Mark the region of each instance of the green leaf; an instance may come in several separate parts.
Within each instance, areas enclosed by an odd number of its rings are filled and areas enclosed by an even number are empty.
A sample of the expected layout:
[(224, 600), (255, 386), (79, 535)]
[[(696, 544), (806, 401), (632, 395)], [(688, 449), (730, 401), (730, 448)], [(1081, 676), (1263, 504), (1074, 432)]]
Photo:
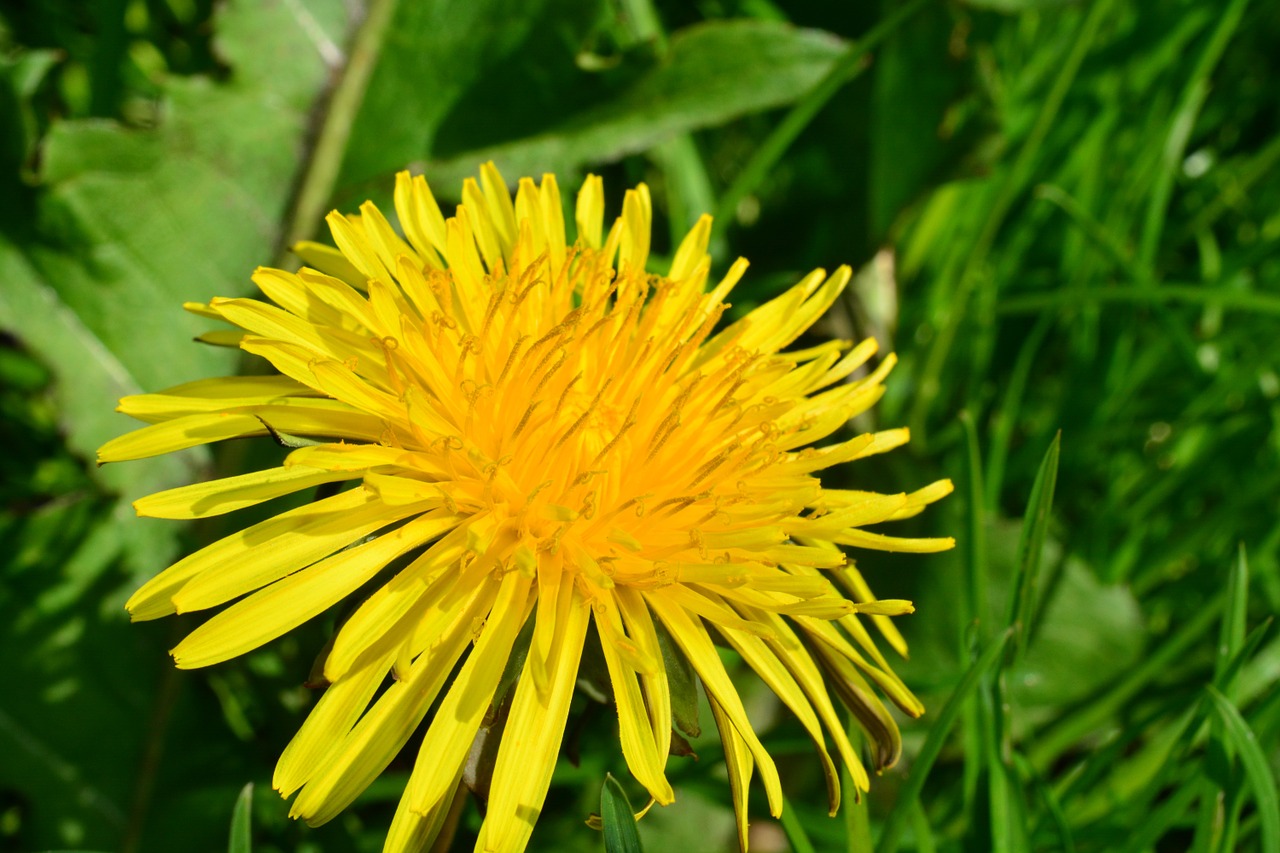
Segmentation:
[(1227, 668), (1245, 645), (1248, 597), (1249, 573), (1245, 546), (1241, 542), (1238, 546), (1237, 558), (1230, 571), (1227, 586), (1226, 601), (1219, 636), (1218, 654), (1215, 663), (1214, 683), (1227, 697), (1232, 698), (1232, 679), (1224, 678)]
[(679, 731), (692, 738), (700, 736), (701, 732), (697, 677), (690, 663), (663, 625), (655, 620), (655, 627), (663, 659), (663, 665), (667, 676), (671, 702), (673, 723)]
[(1280, 853), (1280, 796), (1266, 756), (1255, 735), (1232, 702), (1213, 687), (1207, 687), (1207, 691), (1211, 702), (1239, 754), (1256, 801), (1264, 853)]
[[(112, 412), (119, 396), (232, 371), (234, 352), (193, 344), (190, 338), (208, 328), (208, 322), (181, 311), (182, 302), (247, 292), (251, 270), (272, 258), (282, 216), (294, 181), (313, 103), (329, 71), (310, 33), (288, 3), (230, 7), (218, 20), (218, 49), (234, 71), (227, 83), (173, 76), (167, 85), (159, 125), (146, 131), (131, 130), (103, 121), (56, 122), (44, 142), (37, 191), (27, 210), (8, 209), (0, 218), (0, 274), (6, 283), (0, 298), (0, 326), (13, 332), (56, 372), (71, 446), (88, 457), (104, 441), (124, 431), (132, 421)], [(342, 3), (328, 0), (308, 7), (310, 25), (341, 41)], [(169, 468), (171, 480), (181, 469)]]
[(783, 796), (781, 824), (794, 853), (815, 853), (815, 848), (792, 804)]
[(626, 795), (618, 781), (611, 774), (607, 774), (601, 789), (601, 815), (603, 836), (606, 853), (641, 853), (642, 849), (633, 810)]
[(438, 145), (431, 148), (426, 172), (443, 193), (456, 193), (461, 180), (473, 173), (478, 162), (493, 159), (508, 177), (552, 171), (570, 173), (587, 164), (613, 161), (685, 131), (719, 125), (738, 116), (792, 103), (819, 82), (843, 53), (843, 41), (827, 33), (766, 21), (737, 20), (702, 23), (673, 33), (665, 60), (619, 86), (607, 87), (588, 104), (574, 104), (568, 96), (544, 128), (516, 139), (487, 138), (480, 132), (465, 141), (471, 145), (450, 152)]
[(1035, 602), (1037, 575), (1044, 548), (1049, 518), (1052, 507), (1057, 476), (1061, 435), (1060, 431), (1052, 441), (1043, 459), (1031, 491), (1018, 550), (1018, 566), (1015, 589), (1009, 601), (1008, 624), (1016, 631), (1009, 647), (1011, 655), (1016, 658), (1026, 646), (1025, 637), (1029, 635)]
[(254, 786), (250, 781), (244, 787), (237, 798), (232, 814), (228, 849), (228, 853), (252, 853), (252, 801)]
[(926, 780), (945, 744), (955, 721), (965, 703), (1002, 654), (1011, 635), (1011, 631), (1006, 631), (994, 639), (966, 671), (933, 723), (913, 763), (891, 811), (884, 824), (876, 846), (877, 853), (895, 853), (906, 822), (919, 799)]
[[(173, 74), (164, 86), (157, 125), (142, 130), (100, 120), (55, 122), (43, 141), (36, 182), (0, 206), (0, 329), (13, 334), (51, 373), (60, 422), (69, 448), (86, 461), (100, 444), (135, 425), (113, 411), (120, 396), (234, 370), (234, 354), (190, 342), (207, 324), (184, 313), (181, 302), (244, 292), (254, 266), (271, 258), (302, 153), (312, 110), (330, 71), (313, 40), (320, 34), (342, 41), (345, 5), (339, 0), (307, 3), (307, 21), (297, 18), (298, 3), (231, 4), (216, 20), (216, 47), (229, 72), (224, 82)], [(0, 785), (7, 795), (39, 806), (22, 815), (24, 837), (50, 844), (118, 849), (183, 849), (208, 843), (209, 824), (194, 819), (190, 801), (230, 802), (222, 786), (240, 785), (249, 755), (227, 755), (228, 736), (213, 703), (196, 701), (164, 655), (181, 623), (130, 625), (121, 604), (138, 577), (159, 571), (174, 557), (184, 525), (136, 520), (128, 506), (87, 490), (0, 520), (7, 554), (0, 608), (0, 658), (6, 661), (6, 687), (0, 694)], [(97, 469), (99, 483), (130, 498), (192, 478), (209, 456), (195, 453)]]

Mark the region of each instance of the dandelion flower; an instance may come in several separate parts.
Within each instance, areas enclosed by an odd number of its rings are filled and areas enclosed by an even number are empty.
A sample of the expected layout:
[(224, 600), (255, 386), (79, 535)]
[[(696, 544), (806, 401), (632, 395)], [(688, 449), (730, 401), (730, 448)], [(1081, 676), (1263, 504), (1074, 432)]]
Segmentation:
[(836, 341), (784, 352), (842, 293), (851, 271), (812, 272), (787, 292), (721, 329), (725, 300), (748, 266), (740, 259), (710, 288), (709, 217), (702, 217), (679, 246), (665, 275), (648, 272), (652, 202), (644, 184), (626, 193), (621, 216), (605, 231), (602, 181), (589, 176), (576, 199), (576, 239), (570, 244), (556, 179), (520, 180), (514, 199), (492, 163), (465, 187), (454, 217), (445, 219), (424, 178), (398, 174), (394, 199), (400, 233), (372, 203), (327, 219), (336, 248), (305, 243), (296, 250), (308, 265), (296, 273), (262, 267), (252, 277), (266, 299), (220, 298), (187, 309), (237, 327), (201, 337), (266, 359), (272, 375), (206, 379), (121, 400), (119, 410), (149, 424), (100, 448), (101, 462), (138, 459), (228, 439), (272, 435), (293, 448), (278, 467), (159, 492), (134, 503), (140, 516), (185, 519), (213, 516), (326, 484), (315, 499), (224, 538), (179, 561), (139, 589), (126, 605), (136, 621), (226, 606), (172, 649), (179, 668), (205, 667), (251, 651), (361, 591), (365, 598), (337, 630), (322, 665), (327, 687), (279, 761), (273, 781), (298, 818), (321, 825), (351, 803), (426, 723), (425, 734), (386, 843), (387, 851), (420, 850), (438, 833), (509, 660), (525, 655), (510, 693), (477, 851), (521, 851), (527, 844), (557, 762), (585, 643), (599, 641), (616, 707), (621, 751), (632, 775), (659, 805), (676, 796), (664, 772), (672, 741), (672, 697), (661, 644), (677, 648), (701, 681), (724, 745), (740, 836), (745, 847), (748, 782), (758, 772), (772, 815), (780, 815), (782, 798), (776, 765), (755, 733), (715, 643), (732, 648), (804, 725), (824, 768), (832, 814), (839, 805), (838, 757), (861, 790), (869, 778), (831, 697), (845, 704), (869, 735), (874, 769), (894, 763), (899, 736), (880, 694), (912, 716), (923, 710), (874, 644), (868, 626), (905, 651), (888, 617), (911, 611), (908, 601), (877, 601), (839, 546), (925, 553), (952, 547), (952, 539), (906, 539), (864, 530), (867, 525), (910, 517), (952, 489), (945, 480), (906, 495), (822, 488), (821, 472), (905, 444), (907, 430), (893, 429), (815, 446), (877, 402), (894, 357), (867, 371), (877, 345)]

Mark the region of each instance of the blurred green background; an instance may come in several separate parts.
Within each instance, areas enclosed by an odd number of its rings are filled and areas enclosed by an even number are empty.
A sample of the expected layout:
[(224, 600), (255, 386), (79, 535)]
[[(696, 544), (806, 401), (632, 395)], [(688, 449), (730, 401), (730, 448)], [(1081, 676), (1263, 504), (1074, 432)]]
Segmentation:
[[(930, 707), (921, 721), (903, 721), (905, 759), (840, 819), (826, 818), (821, 777), (801, 729), (746, 677), (742, 689), (782, 772), (792, 811), (780, 827), (755, 795), (753, 851), (1279, 851), (1280, 640), (1266, 628), (1280, 605), (1280, 430), (1280, 5), (1260, 0), (998, 0), (837, 3), (826, 0), (237, 0), (8, 0), (0, 9), (0, 697), (0, 850), (211, 851), (224, 849), (236, 795), (250, 781), (254, 851), (378, 851), (409, 766), (401, 760), (349, 812), (319, 831), (292, 823), (268, 784), (273, 763), (315, 698), (302, 684), (330, 625), (323, 620), (242, 659), (199, 672), (177, 673), (165, 653), (193, 623), (187, 617), (129, 626), (121, 603), (139, 583), (221, 528), (133, 519), (130, 499), (238, 464), (205, 452), (96, 470), (93, 449), (129, 426), (112, 408), (118, 396), (238, 369), (234, 353), (190, 342), (203, 328), (179, 304), (249, 292), (254, 265), (293, 262), (286, 245), (314, 232), (324, 211), (374, 198), (388, 210), (392, 174), (407, 166), (425, 172), (443, 201), (457, 201), (461, 178), (492, 157), (508, 179), (555, 170), (567, 191), (589, 170), (602, 174), (614, 212), (626, 187), (646, 180), (654, 192), (657, 260), (703, 211), (717, 214), (719, 270), (741, 253), (753, 262), (733, 308), (740, 313), (817, 266), (855, 265), (857, 283), (813, 335), (878, 338), (902, 360), (868, 426), (911, 426), (911, 447), (839, 475), (883, 492), (908, 490), (949, 475), (958, 493), (910, 525), (911, 533), (957, 536), (958, 550), (936, 557), (858, 556), (881, 596), (914, 598), (918, 614), (901, 620), (914, 654), (899, 670)], [(669, 768), (680, 799), (640, 822), (649, 851), (732, 850), (732, 817), (718, 743), (706, 734)], [(625, 776), (609, 712), (589, 705), (574, 736), (580, 763), (562, 761), (531, 850), (601, 850), (600, 834), (584, 826), (607, 772)], [(468, 805), (454, 849), (469, 849), (480, 815)]]

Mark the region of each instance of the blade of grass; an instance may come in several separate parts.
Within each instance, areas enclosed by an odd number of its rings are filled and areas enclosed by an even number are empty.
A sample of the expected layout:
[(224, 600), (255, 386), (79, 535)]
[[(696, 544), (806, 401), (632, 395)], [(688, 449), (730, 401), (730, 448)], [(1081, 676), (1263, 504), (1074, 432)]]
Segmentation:
[(282, 266), (290, 247), (314, 234), (330, 201), (354, 123), (394, 16), (399, 0), (372, 0), (353, 41), (348, 60), (331, 95), (313, 147), (307, 159), (284, 227), (275, 266)]
[(804, 828), (794, 808), (784, 795), (782, 805), (781, 824), (794, 853), (817, 853)]
[(969, 667), (939, 714), (907, 775), (907, 779), (900, 792), (892, 810), (884, 822), (876, 847), (877, 853), (896, 853), (905, 824), (917, 804), (925, 782), (946, 741), (960, 711), (985, 674), (993, 667), (1005, 648), (1010, 635), (1007, 631), (992, 641), (975, 662)]
[(634, 813), (624, 790), (612, 775), (607, 773), (601, 789), (600, 804), (603, 837), (606, 853), (641, 853), (642, 849)]
[(1155, 842), (1177, 823), (1184, 819), (1198, 792), (1197, 779), (1183, 785), (1156, 808), (1135, 828), (1126, 834), (1128, 844), (1122, 849), (1122, 853), (1139, 853), (1150, 850)]
[(237, 798), (232, 814), (228, 849), (228, 853), (251, 853), (252, 848), (251, 827), (252, 797), (254, 785), (250, 782), (246, 784)]
[(1020, 349), (1007, 383), (999, 406), (992, 418), (991, 435), (984, 479), (986, 504), (988, 510), (993, 512), (998, 509), (1012, 436), (1035, 358), (1049, 330), (1053, 325), (1053, 318), (1048, 315), (1042, 315)]
[[(855, 802), (849, 802), (846, 794), (844, 806), (846, 846), (847, 853), (864, 853), (873, 849), (870, 827), (869, 804), (866, 796), (857, 796)], [(855, 751), (861, 750), (862, 730), (854, 718), (851, 716), (846, 727), (848, 738)], [(857, 791), (854, 782), (847, 766), (842, 766), (842, 789), (846, 792)]]
[(1245, 645), (1249, 579), (1247, 556), (1244, 544), (1240, 542), (1236, 560), (1229, 574), (1226, 596), (1226, 604), (1221, 625), (1215, 671), (1214, 683), (1228, 700), (1234, 701), (1234, 679), (1224, 680), (1224, 673)]
[[(912, 811), (911, 817), (914, 836), (916, 853), (936, 853), (937, 846), (928, 816), (918, 801)], [(869, 844), (857, 853), (874, 849)]]
[(1280, 853), (1280, 796), (1266, 756), (1263, 752), (1254, 733), (1231, 701), (1213, 687), (1208, 687), (1207, 692), (1211, 703), (1239, 755), (1256, 802), (1262, 843), (1263, 853)]
[(1036, 581), (1054, 498), (1060, 453), (1061, 435), (1060, 430), (1055, 436), (1044, 456), (1033, 484), (1023, 522), (1018, 548), (1016, 586), (1010, 598), (1007, 624), (1015, 632), (1010, 642), (1008, 666), (1016, 664), (1026, 646), (1024, 639), (1030, 632), (1036, 589)]
[(808, 125), (828, 101), (846, 84), (858, 76), (865, 67), (865, 60), (871, 50), (895, 32), (930, 0), (912, 0), (891, 13), (852, 46), (819, 83), (797, 103), (754, 152), (750, 159), (722, 195), (716, 209), (715, 219), (722, 223), (730, 222), (742, 200), (760, 186), (792, 143)]
[(1029, 180), (1035, 160), (1056, 118), (1066, 96), (1105, 19), (1109, 16), (1115, 0), (1099, 0), (1092, 4), (1080, 26), (1073, 44), (1041, 106), (1035, 122), (1024, 140), (1012, 165), (1004, 176), (991, 207), (984, 218), (984, 224), (954, 283), (955, 296), (947, 318), (927, 354), (908, 421), (917, 440), (925, 439), (925, 415), (940, 387), (940, 376), (964, 317), (971, 292), (978, 279), (978, 275), (1009, 211)]
[(1012, 756), (1014, 766), (1021, 777), (1028, 781), (1042, 803), (1057, 836), (1057, 845), (1054, 849), (1064, 853), (1074, 853), (1075, 845), (1070, 823), (1060, 803), (1051, 788), (1029, 763), (1021, 752), (1015, 750)]
[(1088, 288), (1023, 295), (1002, 299), (997, 307), (997, 313), (1008, 315), (1036, 313), (1049, 309), (1075, 308), (1082, 304), (1121, 303), (1184, 303), (1196, 305), (1215, 305), (1225, 309), (1250, 311), (1270, 315), (1280, 315), (1280, 296), (1194, 284), (1165, 284), (1154, 290), (1134, 287)]
[[(960, 414), (960, 421), (966, 434), (967, 454), (967, 481), (966, 518), (968, 534), (964, 541), (964, 593), (960, 615), (957, 659), (962, 665), (973, 660), (973, 648), (980, 643), (985, 629), (987, 549), (981, 454), (973, 417), (967, 411)], [(962, 790), (964, 814), (972, 814), (983, 764), (982, 720), (977, 698), (966, 701), (962, 711), (962, 739), (965, 746)]]
[(1174, 183), (1181, 167), (1186, 147), (1197, 118), (1209, 91), (1209, 79), (1241, 20), (1250, 0), (1233, 0), (1219, 18), (1217, 26), (1201, 54), (1181, 95), (1169, 127), (1162, 152), (1161, 168), (1148, 203), (1138, 251), (1138, 265), (1151, 276), (1148, 280), (1154, 282), (1153, 272)]
[[(1207, 853), (1224, 849), (1228, 838), (1234, 837), (1237, 827), (1233, 825), (1232, 814), (1239, 815), (1235, 806), (1239, 791), (1233, 781), (1234, 750), (1220, 720), (1214, 719), (1211, 724), (1206, 756), (1199, 815), (1192, 846), (1193, 853)], [(1248, 594), (1247, 559), (1241, 542), (1237, 558), (1229, 572), (1224, 610), (1220, 626), (1213, 682), (1231, 702), (1239, 701), (1234, 689), (1226, 690), (1228, 683), (1234, 686), (1234, 679), (1225, 679), (1225, 673), (1244, 644)]]

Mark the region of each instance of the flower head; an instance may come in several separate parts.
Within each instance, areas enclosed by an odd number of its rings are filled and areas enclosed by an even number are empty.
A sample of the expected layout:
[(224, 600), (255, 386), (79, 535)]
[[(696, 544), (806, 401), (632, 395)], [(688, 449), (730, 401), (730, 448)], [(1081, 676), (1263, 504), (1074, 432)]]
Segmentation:
[(720, 329), (726, 298), (748, 266), (742, 259), (710, 288), (709, 216), (691, 229), (664, 275), (648, 273), (651, 208), (645, 185), (627, 192), (621, 215), (605, 233), (602, 182), (589, 176), (576, 200), (576, 241), (569, 243), (556, 179), (521, 180), (514, 199), (492, 163), (466, 183), (455, 217), (445, 219), (423, 177), (397, 176), (395, 206), (403, 237), (370, 202), (355, 216), (328, 216), (336, 249), (304, 243), (299, 273), (260, 268), (252, 278), (267, 299), (217, 299), (187, 308), (238, 328), (205, 336), (266, 359), (273, 375), (208, 379), (122, 400), (119, 410), (151, 424), (102, 447), (101, 461), (136, 459), (226, 439), (271, 435), (294, 448), (279, 467), (160, 492), (135, 502), (140, 515), (169, 518), (209, 517), (329, 483), (329, 493), (198, 550), (145, 584), (127, 603), (134, 620), (226, 606), (172, 650), (179, 668), (207, 666), (250, 651), (329, 609), (364, 586), (373, 590), (337, 630), (322, 667), (327, 688), (280, 760), (273, 782), (284, 797), (298, 793), (291, 813), (318, 825), (337, 815), (385, 768), (434, 709), (387, 842), (387, 850), (417, 849), (438, 832), (458, 787), (465, 762), (526, 624), (527, 651), (508, 705), (477, 850), (522, 851), (547, 792), (565, 728), (585, 642), (597, 634), (607, 667), (626, 766), (658, 804), (675, 799), (664, 770), (672, 739), (671, 697), (661, 644), (670, 639), (701, 680), (723, 740), (744, 844), (747, 782), (758, 771), (774, 815), (781, 809), (780, 779), (713, 644), (722, 640), (765, 681), (811, 735), (826, 774), (832, 812), (839, 803), (839, 778), (827, 742), (864, 790), (868, 776), (828, 693), (833, 691), (870, 734), (877, 769), (896, 760), (899, 736), (877, 690), (912, 716), (922, 710), (871, 640), (870, 623), (901, 651), (903, 643), (887, 617), (911, 611), (907, 601), (877, 601), (838, 546), (921, 552), (951, 548), (951, 539), (905, 539), (864, 531), (863, 526), (911, 516), (952, 489), (946, 480), (906, 495), (822, 488), (821, 472), (906, 443), (900, 428), (815, 446), (879, 399), (893, 356), (867, 372), (876, 344), (836, 341), (783, 353), (841, 294), (851, 271), (813, 272), (786, 293)]

